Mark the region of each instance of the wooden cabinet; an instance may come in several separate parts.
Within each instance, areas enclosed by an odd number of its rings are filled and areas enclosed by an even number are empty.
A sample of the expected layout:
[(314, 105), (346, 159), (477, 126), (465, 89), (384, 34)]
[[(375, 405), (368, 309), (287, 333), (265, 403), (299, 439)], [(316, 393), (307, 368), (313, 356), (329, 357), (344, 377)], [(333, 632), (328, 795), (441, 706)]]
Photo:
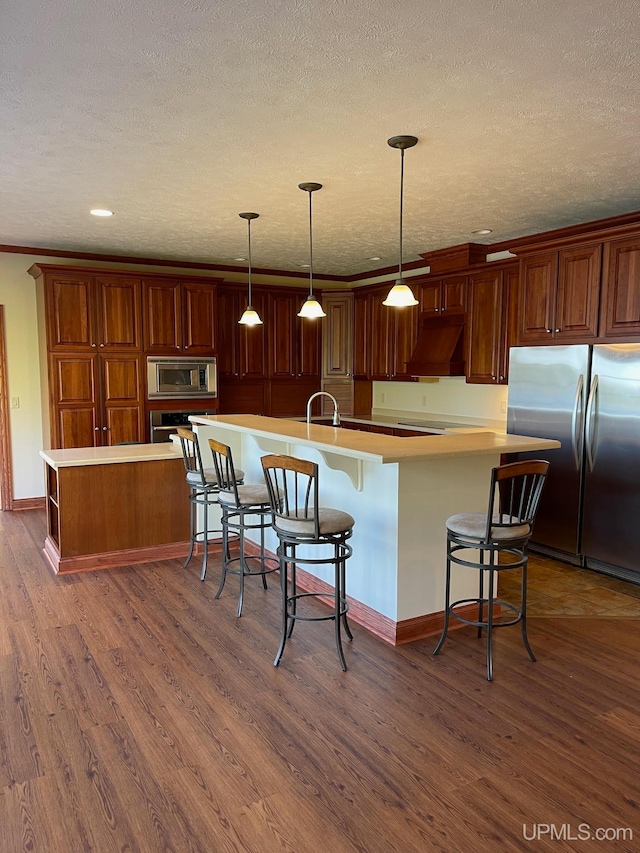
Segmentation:
[(513, 345), (516, 331), (517, 285), (518, 269), (491, 269), (480, 273), (472, 274), (469, 278), (469, 301), (466, 322), (466, 374), (468, 383), (481, 384), (506, 384), (508, 377), (508, 367), (509, 347)]
[(215, 284), (208, 281), (179, 281), (162, 278), (147, 278), (143, 279), (144, 348), (146, 353), (152, 355), (195, 355), (212, 356), (216, 354), (216, 302), (217, 292)]
[(322, 379), (344, 379), (351, 378), (353, 373), (353, 308), (354, 298), (351, 292), (327, 293), (323, 295), (323, 308), (327, 315), (323, 322), (322, 349)]
[(142, 357), (138, 355), (120, 354), (99, 355), (95, 354), (56, 354), (50, 358), (50, 387), (52, 447), (67, 448), (108, 445), (145, 440), (144, 411), (142, 396)]
[(455, 275), (442, 278), (429, 278), (416, 280), (412, 286), (419, 302), (419, 312), (430, 314), (455, 313), (464, 313), (467, 305), (467, 277), (463, 275)]
[(131, 277), (74, 272), (41, 266), (46, 307), (47, 342), (49, 351), (139, 350), (141, 346), (140, 295), (140, 280)]
[(640, 236), (605, 243), (604, 249), (602, 302), (600, 328), (602, 337), (607, 339), (636, 338), (640, 333)]
[(372, 320), (369, 309), (370, 300), (368, 291), (355, 290), (353, 302), (353, 374), (355, 380), (369, 380), (371, 371), (371, 354), (372, 350), (371, 331), (371, 324)]
[(304, 294), (295, 291), (291, 292), (283, 288), (273, 288), (269, 294), (268, 314), (269, 344), (269, 377), (274, 378), (310, 378), (319, 379), (320, 367), (320, 345), (323, 319), (298, 318), (297, 314), (304, 300)]
[(218, 361), (218, 375), (223, 378), (248, 379), (266, 379), (267, 359), (266, 347), (267, 343), (267, 298), (264, 292), (254, 289), (252, 296), (254, 307), (263, 321), (261, 325), (249, 326), (237, 323), (246, 307), (246, 290), (231, 286), (223, 286), (219, 288), (218, 301), (218, 336), (219, 340)]
[(601, 245), (590, 245), (585, 247), (566, 249), (522, 258), (520, 266), (520, 301), (518, 339), (519, 344), (542, 344), (566, 342), (590, 342), (596, 339), (598, 332), (599, 295), (602, 249)]
[(369, 305), (371, 332), (370, 339), (371, 350), (370, 355), (370, 378), (374, 380), (409, 380), (410, 375), (405, 364), (411, 356), (417, 340), (418, 320), (418, 306), (399, 308), (388, 307), (382, 304), (388, 290), (388, 285), (378, 288), (369, 292)]

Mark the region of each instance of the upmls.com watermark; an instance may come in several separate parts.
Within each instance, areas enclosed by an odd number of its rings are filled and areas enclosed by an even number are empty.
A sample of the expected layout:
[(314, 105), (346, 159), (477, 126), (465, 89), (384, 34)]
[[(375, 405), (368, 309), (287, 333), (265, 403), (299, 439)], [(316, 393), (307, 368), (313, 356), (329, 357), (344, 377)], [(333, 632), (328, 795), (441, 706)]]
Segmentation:
[(633, 841), (633, 829), (626, 827), (592, 828), (588, 823), (580, 823), (575, 827), (567, 823), (559, 824), (534, 823), (529, 825), (523, 823), (523, 838), (528, 841), (552, 840), (567, 841)]

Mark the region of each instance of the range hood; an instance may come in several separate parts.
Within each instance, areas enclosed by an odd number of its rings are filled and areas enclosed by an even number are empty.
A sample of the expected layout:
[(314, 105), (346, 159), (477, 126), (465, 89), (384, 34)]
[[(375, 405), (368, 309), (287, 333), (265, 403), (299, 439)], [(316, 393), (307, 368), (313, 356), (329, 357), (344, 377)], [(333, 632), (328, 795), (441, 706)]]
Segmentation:
[(444, 316), (423, 313), (420, 315), (418, 340), (411, 357), (407, 363), (407, 372), (415, 376), (452, 376), (465, 375), (464, 344), (464, 333), (465, 315), (461, 313)]

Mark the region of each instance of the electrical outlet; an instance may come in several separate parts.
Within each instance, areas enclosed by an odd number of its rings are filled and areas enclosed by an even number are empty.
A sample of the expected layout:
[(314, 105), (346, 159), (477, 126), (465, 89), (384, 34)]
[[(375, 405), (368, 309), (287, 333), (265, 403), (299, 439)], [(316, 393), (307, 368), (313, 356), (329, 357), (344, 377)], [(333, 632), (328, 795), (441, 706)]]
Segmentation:
[(507, 402), (508, 401), (504, 400), (502, 401), (501, 402), (501, 412), (503, 413), (507, 413)]
[(11, 397), (11, 408), (12, 408), (16, 409), (20, 407), (20, 400), (18, 396), (13, 396), (15, 397)]

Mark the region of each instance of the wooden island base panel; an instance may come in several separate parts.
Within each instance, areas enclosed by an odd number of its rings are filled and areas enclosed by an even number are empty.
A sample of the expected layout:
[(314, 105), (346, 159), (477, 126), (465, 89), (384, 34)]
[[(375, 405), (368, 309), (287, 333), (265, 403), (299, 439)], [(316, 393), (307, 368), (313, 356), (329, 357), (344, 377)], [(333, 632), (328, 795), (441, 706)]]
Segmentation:
[(54, 570), (58, 574), (100, 569), (183, 556), (188, 553), (190, 528), (188, 491), (182, 458), (172, 443), (41, 451), (46, 467), (46, 502), (48, 531), (43, 552)]
[[(235, 464), (244, 471), (246, 483), (262, 482), (261, 456), (272, 452), (316, 461), (320, 468), (320, 504), (349, 512), (355, 519), (352, 541), (353, 553), (347, 562), (346, 583), (351, 619), (394, 646), (437, 633), (442, 628), (446, 546), (446, 518), (458, 512), (487, 512), (491, 468), (499, 464), (502, 454), (560, 447), (557, 441), (496, 433), (492, 431), (403, 437), (251, 415), (192, 416), (202, 447), (206, 447), (209, 436), (232, 446)], [(299, 585), (309, 591), (333, 592), (332, 573), (322, 565), (305, 572), (299, 571)], [(477, 573), (455, 573), (453, 599), (474, 598), (477, 594)], [(279, 545), (274, 533), (267, 531), (266, 547), (273, 554)]]

